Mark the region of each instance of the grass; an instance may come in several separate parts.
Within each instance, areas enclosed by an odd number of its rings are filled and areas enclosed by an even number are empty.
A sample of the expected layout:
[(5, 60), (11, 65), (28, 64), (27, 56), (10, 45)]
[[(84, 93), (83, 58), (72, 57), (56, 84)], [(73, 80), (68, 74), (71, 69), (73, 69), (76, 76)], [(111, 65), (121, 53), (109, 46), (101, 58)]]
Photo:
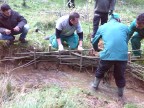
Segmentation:
[[(48, 41), (45, 41), (44, 38), (45, 35), (52, 35), (55, 31), (55, 21), (62, 15), (67, 14), (73, 11), (76, 11), (80, 13), (81, 17), (82, 26), (84, 31), (84, 47), (87, 48), (91, 47), (90, 43), (89, 34), (93, 33), (92, 32), (92, 28), (93, 12), (94, 3), (93, 1), (89, 2), (81, 0), (79, 0), (75, 1), (76, 7), (74, 10), (67, 8), (66, 4), (66, 0), (42, 0), (30, 0), (26, 1), (27, 8), (23, 7), (22, 5), (22, 1), (18, 0), (10, 0), (9, 3), (13, 9), (19, 12), (20, 13), (27, 19), (31, 29), (30, 30), (27, 36), (27, 39), (30, 40), (30, 46), (34, 46), (33, 45), (35, 41), (36, 46), (38, 49), (39, 50), (47, 50)], [(123, 4), (119, 3), (120, 0), (117, 3), (117, 5), (115, 11), (116, 12), (120, 14), (121, 18), (123, 23), (127, 24), (129, 26), (132, 20), (136, 18), (136, 17), (139, 13), (143, 12), (143, 9), (141, 5), (131, 5), (132, 2), (131, 2), (127, 0), (125, 1), (130, 3), (126, 4)], [(43, 35), (36, 33), (35, 34), (35, 29), (38, 28), (45, 34)], [(137, 1), (132, 0), (135, 2)]]
[[(74, 10), (70, 9), (68, 9), (64, 0), (27, 0), (26, 3), (28, 7), (26, 8), (22, 6), (22, 0), (9, 0), (9, 3), (13, 9), (17, 11), (21, 14), (28, 20), (28, 24), (30, 25), (30, 30), (27, 36), (27, 38), (29, 41), (29, 46), (33, 46), (37, 48), (37, 50), (42, 51), (47, 51), (48, 47), (48, 41), (44, 40), (44, 36), (53, 34), (55, 30), (55, 21), (62, 15), (69, 13), (73, 11), (78, 11), (81, 15), (81, 21), (84, 33), (84, 48), (88, 48), (91, 46), (89, 34), (92, 32), (92, 27), (93, 11), (94, 3), (93, 1), (86, 4), (86, 1), (82, 0), (76, 0), (76, 7)], [(1, 102), (2, 108), (78, 108), (88, 108), (90, 103), (86, 100), (87, 96), (92, 95), (92, 94), (86, 91), (76, 88), (65, 89), (54, 85), (45, 87), (40, 89), (33, 90), (30, 92), (21, 92), (15, 91), (12, 89), (11, 82), (11, 78), (5, 77), (3, 77), (0, 81), (1, 86), (0, 89)], [(119, 3), (118, 2), (116, 7), (115, 12), (119, 13), (121, 17), (123, 23), (127, 24), (129, 26), (132, 20), (136, 18), (137, 15), (143, 12), (143, 6), (141, 2), (143, 0), (125, 0), (129, 2), (128, 4), (123, 4)], [(128, 104), (124, 107), (127, 108), (136, 108), (136, 105), (132, 104)], [(45, 34), (43, 35), (35, 32), (36, 27), (37, 28), (41, 29), (39, 30)], [(8, 98), (3, 100), (3, 96)], [(137, 4), (141, 4), (142, 5), (137, 5)], [(12, 100), (7, 100), (7, 99), (11, 99)], [(132, 4), (135, 3), (135, 5)], [(10, 94), (13, 93), (13, 95)], [(4, 81), (5, 83), (2, 82)]]
[(87, 92), (83, 92), (83, 90), (74, 88), (68, 89), (64, 89), (58, 86), (52, 85), (54, 86), (47, 87), (49, 86), (39, 89), (31, 91), (33, 92), (26, 93), (20, 94), (22, 93), (17, 94), (15, 98), (14, 99), (10, 101), (6, 101), (3, 107), (4, 108), (37, 108), (74, 108), (78, 107), (81, 108), (85, 108), (89, 107), (89, 103), (87, 103), (85, 99), (87, 95), (88, 97), (89, 95), (89, 93)]

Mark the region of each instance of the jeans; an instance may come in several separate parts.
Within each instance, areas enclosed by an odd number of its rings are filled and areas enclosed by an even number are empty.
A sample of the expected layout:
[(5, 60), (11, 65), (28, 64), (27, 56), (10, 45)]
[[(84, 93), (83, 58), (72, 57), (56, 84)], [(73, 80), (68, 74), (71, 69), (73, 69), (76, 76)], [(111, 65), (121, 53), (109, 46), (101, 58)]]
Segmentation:
[(94, 75), (98, 78), (103, 78), (106, 71), (107, 72), (113, 65), (114, 67), (114, 72), (113, 73), (117, 87), (121, 88), (125, 86), (126, 81), (125, 80), (125, 73), (124, 75), (127, 63), (127, 61), (114, 61), (100, 60), (99, 66), (98, 67), (96, 71), (96, 75)]
[(93, 30), (92, 37), (93, 39), (98, 29), (100, 21), (101, 21), (101, 25), (102, 25), (107, 22), (108, 18), (108, 13), (95, 12), (93, 20)]
[(18, 32), (13, 32), (9, 35), (3, 34), (0, 33), (0, 40), (14, 40), (15, 39), (14, 35), (20, 34), (19, 40), (20, 39), (25, 39), (29, 29), (29, 26), (27, 24)]

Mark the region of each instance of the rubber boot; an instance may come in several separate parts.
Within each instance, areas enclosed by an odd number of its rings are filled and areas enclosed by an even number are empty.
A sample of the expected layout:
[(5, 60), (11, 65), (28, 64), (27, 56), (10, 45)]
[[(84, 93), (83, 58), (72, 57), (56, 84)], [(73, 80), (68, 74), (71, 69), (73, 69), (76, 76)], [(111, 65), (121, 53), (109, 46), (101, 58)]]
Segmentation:
[(124, 87), (120, 88), (118, 88), (118, 95), (119, 97), (123, 97)]
[(100, 81), (102, 80), (99, 78), (95, 77), (94, 81), (92, 85), (92, 87), (96, 89), (97, 91)]

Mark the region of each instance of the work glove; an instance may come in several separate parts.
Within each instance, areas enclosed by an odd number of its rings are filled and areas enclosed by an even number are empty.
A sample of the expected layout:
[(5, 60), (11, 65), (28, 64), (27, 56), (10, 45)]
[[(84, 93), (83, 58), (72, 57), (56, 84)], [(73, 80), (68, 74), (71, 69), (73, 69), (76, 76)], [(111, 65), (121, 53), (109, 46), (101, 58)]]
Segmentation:
[(61, 43), (58, 47), (58, 48), (59, 51), (63, 51), (64, 49), (63, 45)]
[(82, 51), (83, 50), (84, 50), (82, 46), (78, 46), (78, 50)]
[(110, 10), (109, 13), (109, 15), (112, 15), (113, 14), (113, 10)]
[(93, 39), (92, 37), (91, 40), (91, 44), (93, 40)]

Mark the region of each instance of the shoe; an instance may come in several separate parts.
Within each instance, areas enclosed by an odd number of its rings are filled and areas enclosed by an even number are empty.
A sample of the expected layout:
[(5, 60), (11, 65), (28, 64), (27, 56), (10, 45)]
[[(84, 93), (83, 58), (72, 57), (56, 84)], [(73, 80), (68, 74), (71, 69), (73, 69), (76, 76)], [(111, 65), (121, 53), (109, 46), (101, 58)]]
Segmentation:
[(96, 89), (97, 91), (100, 81), (102, 80), (99, 78), (95, 77), (93, 84), (92, 82), (92, 87)]
[(132, 56), (131, 59), (140, 59), (142, 57), (140, 56)]
[(124, 87), (120, 88), (118, 88), (118, 95), (119, 97), (123, 97)]
[(50, 36), (45, 36), (44, 40), (49, 40)]
[(22, 43), (27, 43), (29, 42), (24, 39), (20, 39), (18, 40)]

